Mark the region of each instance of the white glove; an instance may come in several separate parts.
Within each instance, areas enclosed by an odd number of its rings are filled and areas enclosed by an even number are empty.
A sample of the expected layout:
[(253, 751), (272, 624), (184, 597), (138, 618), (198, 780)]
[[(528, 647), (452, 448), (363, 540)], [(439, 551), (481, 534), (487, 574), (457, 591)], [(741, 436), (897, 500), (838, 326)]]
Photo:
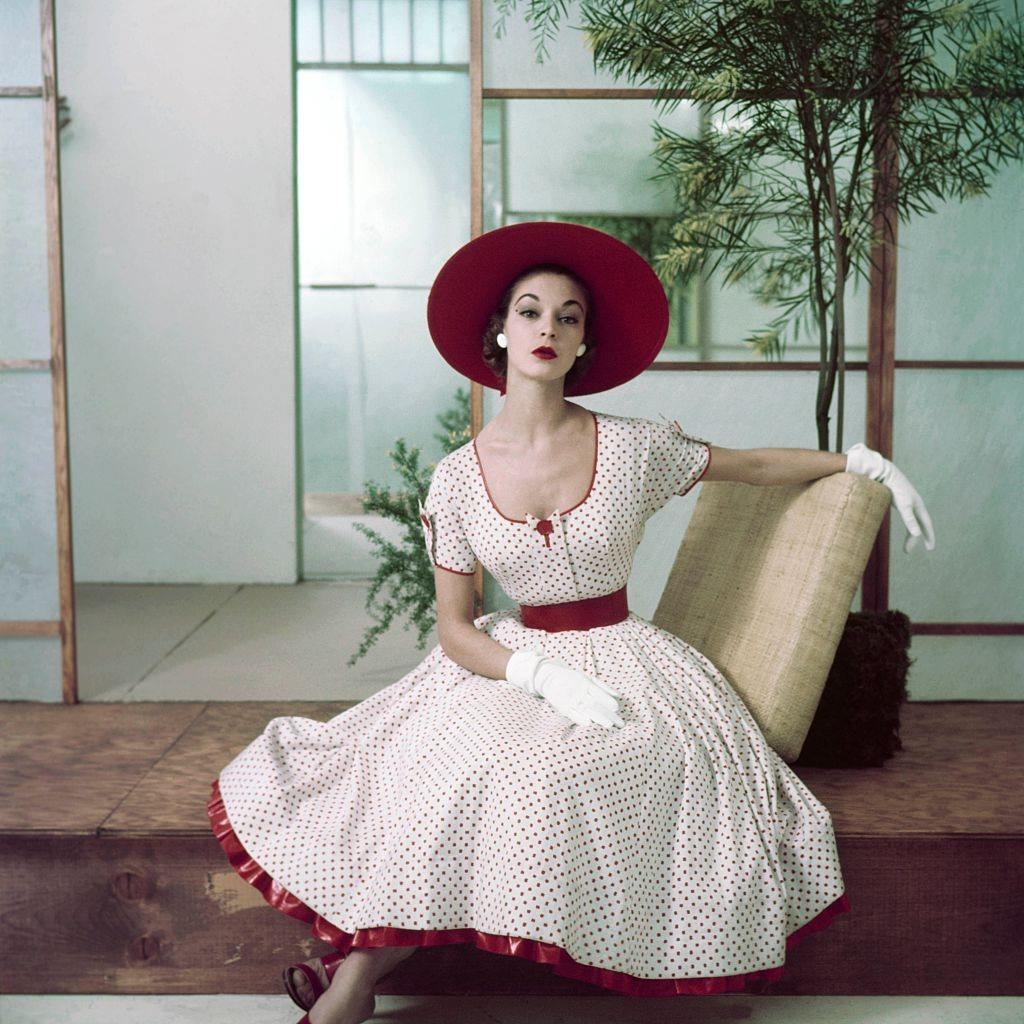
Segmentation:
[(617, 693), (604, 683), (566, 665), (557, 659), (538, 650), (514, 650), (506, 669), (506, 680), (526, 693), (547, 699), (557, 710), (576, 724), (583, 726), (595, 723), (611, 728), (624, 726), (624, 722), (618, 714)]
[(862, 443), (857, 443), (848, 448), (846, 471), (865, 475), (886, 485), (893, 494), (892, 503), (898, 510), (909, 532), (903, 546), (906, 553), (914, 549), (923, 530), (926, 550), (930, 551), (935, 548), (935, 537), (932, 522), (921, 497), (906, 477), (893, 463)]

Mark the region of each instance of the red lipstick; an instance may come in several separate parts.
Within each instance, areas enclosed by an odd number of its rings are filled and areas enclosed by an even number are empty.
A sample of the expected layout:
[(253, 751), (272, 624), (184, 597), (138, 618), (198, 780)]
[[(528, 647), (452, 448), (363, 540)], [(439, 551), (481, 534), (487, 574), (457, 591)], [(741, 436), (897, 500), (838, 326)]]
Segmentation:
[(551, 347), (543, 346), (533, 350), (533, 354), (543, 359), (550, 359), (557, 358), (557, 355)]

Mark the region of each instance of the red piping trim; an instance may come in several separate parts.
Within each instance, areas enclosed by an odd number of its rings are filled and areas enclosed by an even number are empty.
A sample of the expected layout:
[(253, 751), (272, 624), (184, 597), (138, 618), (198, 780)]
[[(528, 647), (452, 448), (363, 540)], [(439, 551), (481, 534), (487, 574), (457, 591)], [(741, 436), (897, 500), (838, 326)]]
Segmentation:
[(444, 569), (449, 572), (460, 575), (468, 575), (470, 576), (475, 575), (475, 570), (473, 571), (467, 572), (451, 568), (435, 563), (434, 564), (436, 568)]
[[(589, 497), (595, 484), (598, 467), (599, 453), (599, 429), (598, 414), (588, 409), (594, 421), (594, 443), (593, 466), (590, 484), (584, 497), (568, 509), (559, 514), (564, 515), (581, 506)], [(504, 514), (495, 504), (490, 492), (479, 456), (475, 436), (472, 440), (472, 445), (480, 478), (483, 483), (487, 496), (492, 508), (506, 520), (516, 523), (526, 523), (527, 519), (515, 519)], [(547, 523), (548, 519), (543, 519), (539, 521)]]
[[(581, 981), (628, 995), (648, 996), (701, 995), (762, 989), (782, 976), (783, 965), (741, 974), (704, 978), (644, 979), (621, 972), (577, 963), (560, 947), (538, 940), (480, 932), (474, 929), (416, 930), (382, 926), (358, 929), (353, 933), (344, 932), (319, 915), (268, 875), (243, 847), (229, 821), (220, 791), (219, 778), (212, 781), (207, 813), (214, 834), (237, 874), (261, 893), (265, 901), (283, 913), (308, 923), (313, 936), (334, 946), (345, 955), (353, 948), (389, 946), (434, 946), (469, 942), (488, 952), (517, 957), (551, 966), (554, 974)], [(786, 951), (806, 936), (827, 927), (835, 916), (850, 910), (849, 897), (844, 893), (813, 919), (786, 937)]]

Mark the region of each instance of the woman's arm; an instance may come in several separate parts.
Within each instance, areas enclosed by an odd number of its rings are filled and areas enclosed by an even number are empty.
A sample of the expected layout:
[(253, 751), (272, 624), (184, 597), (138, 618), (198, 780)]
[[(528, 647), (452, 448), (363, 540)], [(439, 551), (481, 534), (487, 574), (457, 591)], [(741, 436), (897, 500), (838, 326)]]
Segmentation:
[(437, 626), (438, 638), (443, 651), (454, 662), (478, 675), (501, 680), (506, 678), (506, 667), (513, 651), (491, 639), (488, 634), (474, 625), (473, 612), (474, 602), (473, 575), (453, 572), (437, 565), (434, 571), (437, 614)]
[(545, 656), (539, 647), (526, 647), (515, 651), (495, 641), (483, 630), (477, 628), (472, 617), (473, 599), (472, 574), (452, 573), (439, 566), (434, 569), (438, 611), (437, 626), (441, 647), (449, 659), (478, 676), (501, 680), (525, 693), (544, 699), (572, 722), (582, 727), (595, 722), (614, 729), (625, 724), (617, 712), (617, 693), (602, 682), (557, 660)]
[(701, 479), (736, 481), (759, 485), (783, 485), (803, 483), (841, 472), (862, 474), (885, 485), (892, 494), (892, 505), (897, 509), (907, 528), (908, 534), (904, 542), (904, 551), (910, 553), (922, 535), (927, 551), (935, 550), (935, 532), (929, 515), (920, 496), (901, 471), (879, 453), (858, 442), (842, 454), (802, 448), (764, 448), (732, 450), (710, 445), (711, 458)]
[(771, 448), (733, 449), (711, 446), (711, 460), (702, 479), (736, 481), (759, 485), (780, 485), (801, 483), (846, 470), (847, 455), (805, 448)]

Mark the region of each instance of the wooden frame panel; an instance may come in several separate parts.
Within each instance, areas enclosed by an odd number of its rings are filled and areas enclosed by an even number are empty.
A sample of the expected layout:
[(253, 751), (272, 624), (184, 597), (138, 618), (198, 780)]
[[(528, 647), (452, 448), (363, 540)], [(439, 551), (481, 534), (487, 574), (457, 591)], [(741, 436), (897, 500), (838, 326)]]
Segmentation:
[(8, 87), (0, 92), (0, 98), (42, 97), (43, 103), (44, 176), (47, 235), (47, 265), (50, 313), (50, 360), (29, 359), (0, 361), (0, 370), (25, 371), (49, 370), (51, 376), (56, 506), (56, 524), (60, 620), (0, 621), (0, 638), (57, 635), (61, 638), (62, 703), (78, 704), (76, 638), (70, 496), (62, 244), (58, 126), (58, 92), (55, 41), (55, 13), (53, 0), (40, 0), (41, 63), (43, 80), (42, 87)]

